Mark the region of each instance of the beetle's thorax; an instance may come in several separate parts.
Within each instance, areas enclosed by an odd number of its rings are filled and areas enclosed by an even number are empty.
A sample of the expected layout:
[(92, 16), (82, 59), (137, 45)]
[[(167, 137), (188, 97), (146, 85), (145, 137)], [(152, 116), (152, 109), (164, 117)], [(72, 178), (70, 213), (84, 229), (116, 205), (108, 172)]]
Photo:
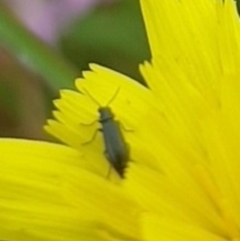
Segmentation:
[(99, 122), (104, 123), (102, 122), (107, 122), (108, 120), (112, 120), (114, 119), (114, 115), (111, 110), (110, 107), (99, 107), (98, 111), (100, 116), (99, 118)]

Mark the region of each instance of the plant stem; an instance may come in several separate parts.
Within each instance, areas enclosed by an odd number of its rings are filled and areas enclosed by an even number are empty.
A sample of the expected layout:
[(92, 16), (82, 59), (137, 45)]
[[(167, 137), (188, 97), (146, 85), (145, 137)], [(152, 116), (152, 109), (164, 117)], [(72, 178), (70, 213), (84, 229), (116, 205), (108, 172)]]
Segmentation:
[(61, 56), (48, 46), (42, 41), (35, 36), (22, 25), (15, 17), (8, 8), (1, 3), (0, 6), (0, 38), (1, 44), (9, 49), (16, 56), (22, 60), (36, 72), (40, 74), (55, 91), (62, 88), (74, 88), (74, 79), (79, 76), (79, 71)]

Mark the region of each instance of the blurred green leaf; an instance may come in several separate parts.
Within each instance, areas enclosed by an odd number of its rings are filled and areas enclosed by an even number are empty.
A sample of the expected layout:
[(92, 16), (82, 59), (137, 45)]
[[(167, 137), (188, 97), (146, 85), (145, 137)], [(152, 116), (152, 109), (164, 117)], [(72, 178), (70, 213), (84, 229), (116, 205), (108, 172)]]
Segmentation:
[(84, 18), (77, 21), (69, 31), (63, 42), (66, 54), (82, 68), (87, 68), (87, 64), (90, 62), (96, 62), (122, 72), (138, 79), (141, 79), (138, 69), (138, 65), (145, 60), (150, 58), (150, 55), (142, 18), (138, 1), (134, 0), (124, 0), (117, 3), (98, 8)]
[(52, 50), (51, 48), (41, 41), (25, 28), (20, 23), (3, 3), (0, 3), (0, 36), (1, 44), (8, 48), (15, 56), (19, 58), (25, 62), (27, 66), (32, 68), (39, 74), (44, 77), (44, 78), (51, 87), (56, 90), (61, 89), (59, 88), (73, 87), (74, 78), (78, 76), (79, 71), (76, 70), (74, 66), (69, 63), (57, 53)]
[(8, 83), (4, 81), (1, 81), (0, 88), (0, 106), (5, 108), (8, 113), (12, 113), (17, 114), (18, 111), (21, 111), (17, 108), (16, 103), (17, 105), (17, 100), (15, 91), (12, 87), (11, 85), (5, 83)]

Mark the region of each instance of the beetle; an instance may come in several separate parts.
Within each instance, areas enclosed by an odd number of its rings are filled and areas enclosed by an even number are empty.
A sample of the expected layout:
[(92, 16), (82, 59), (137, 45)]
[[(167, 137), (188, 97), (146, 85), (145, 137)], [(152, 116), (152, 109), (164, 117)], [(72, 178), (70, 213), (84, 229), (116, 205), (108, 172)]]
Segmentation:
[[(120, 122), (116, 120), (111, 108), (110, 109), (109, 104), (114, 100), (120, 89), (119, 87), (113, 96), (108, 102), (106, 106), (101, 106), (85, 88), (84, 91), (99, 107), (98, 109), (99, 117), (98, 121), (101, 125), (101, 129), (97, 129), (103, 133), (103, 137), (105, 148), (105, 156), (106, 158), (114, 168), (118, 174), (122, 177), (124, 177), (124, 171), (126, 167), (127, 163), (129, 159), (129, 148), (123, 136), (121, 129)], [(93, 137), (91, 141), (95, 138), (97, 131)]]

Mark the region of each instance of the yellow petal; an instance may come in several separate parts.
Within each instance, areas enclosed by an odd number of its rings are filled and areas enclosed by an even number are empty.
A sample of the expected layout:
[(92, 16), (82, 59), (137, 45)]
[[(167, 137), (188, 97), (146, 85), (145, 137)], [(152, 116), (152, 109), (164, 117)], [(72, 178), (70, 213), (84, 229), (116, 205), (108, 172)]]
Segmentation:
[(145, 240), (150, 241), (157, 241), (161, 240), (170, 241), (184, 241), (188, 240), (201, 241), (225, 241), (226, 239), (213, 234), (199, 227), (195, 226), (190, 223), (178, 222), (180, 221), (172, 219), (164, 217), (158, 216), (151, 213), (148, 213), (142, 216), (143, 234)]
[[(109, 225), (111, 219), (109, 214), (107, 219), (99, 218), (100, 208), (105, 207), (105, 213), (111, 206), (114, 210), (115, 200), (113, 195), (110, 199), (100, 198), (99, 194), (107, 193), (111, 187), (107, 178), (98, 176), (83, 169), (82, 160), (78, 152), (73, 149), (60, 145), (43, 142), (12, 139), (0, 139), (1, 160), (0, 191), (0, 238), (6, 240), (108, 240), (104, 237), (110, 237), (109, 240), (120, 239), (128, 232), (131, 236), (137, 235), (135, 226), (131, 225), (130, 227), (124, 226), (126, 229), (117, 230), (116, 225), (112, 229)], [(117, 184), (112, 184), (113, 194), (118, 198), (118, 202), (122, 204), (122, 210), (129, 209), (134, 205), (121, 190)], [(83, 207), (90, 207), (97, 209), (94, 213), (83, 211)], [(88, 195), (84, 191), (93, 189), (98, 187), (99, 192), (93, 192)], [(76, 198), (78, 201), (69, 199), (76, 195), (75, 189), (77, 185), (79, 194)], [(99, 206), (94, 206), (89, 203), (89, 199), (98, 201)], [(136, 220), (129, 218), (125, 214), (125, 219), (133, 224)], [(81, 186), (78, 185), (77, 181), (81, 181)], [(132, 205), (128, 208), (129, 202)], [(78, 206), (81, 202), (83, 206)], [(120, 208), (118, 212), (120, 215)]]

